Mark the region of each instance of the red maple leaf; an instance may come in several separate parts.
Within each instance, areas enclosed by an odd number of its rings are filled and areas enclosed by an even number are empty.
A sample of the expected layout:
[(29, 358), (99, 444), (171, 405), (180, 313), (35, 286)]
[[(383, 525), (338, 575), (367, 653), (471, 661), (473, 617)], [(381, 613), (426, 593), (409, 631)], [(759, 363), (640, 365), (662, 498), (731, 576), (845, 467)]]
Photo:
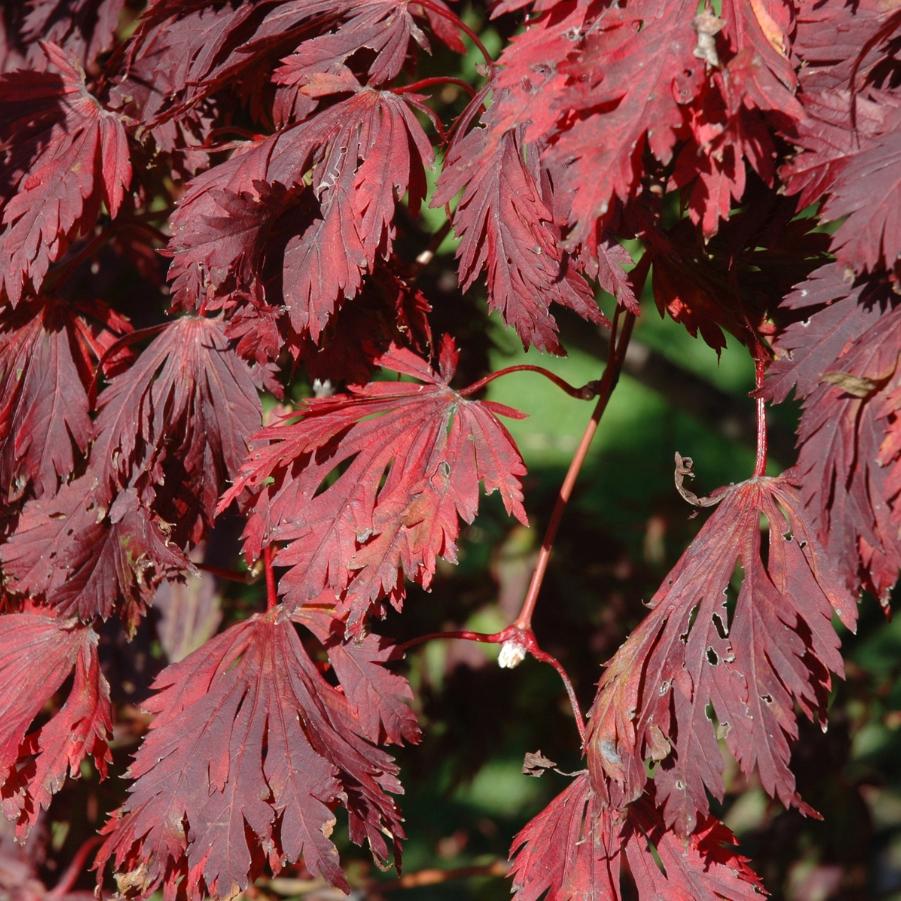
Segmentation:
[(130, 627), (137, 624), (146, 602), (162, 579), (179, 576), (191, 566), (179, 548), (171, 544), (161, 522), (139, 501), (134, 489), (120, 493), (109, 507), (107, 493), (99, 489), (95, 478), (90, 473), (62, 486), (57, 494), (27, 502), (13, 534), (0, 547), (0, 556), (9, 592), (41, 600), (64, 615), (73, 615), (87, 621), (97, 616), (106, 619), (117, 609)]
[[(248, 440), (261, 421), (259, 399), (249, 368), (230, 347), (219, 320), (190, 316), (171, 321), (129, 368), (112, 379), (98, 399), (99, 414), (95, 422), (89, 469), (98, 482), (97, 497), (107, 505), (118, 489), (135, 485), (145, 504), (166, 503), (171, 511), (170, 522), (179, 522), (183, 533), (197, 541), (197, 523), (209, 522), (223, 482), (236, 474), (247, 452)], [(166, 473), (178, 474), (168, 483)]]
[(38, 63), (41, 54), (40, 41), (47, 41), (57, 45), (83, 66), (91, 65), (98, 56), (111, 48), (114, 42), (125, 0), (30, 0), (26, 0), (27, 11), (21, 23), (21, 40), (29, 46), (29, 58), (32, 63)]
[[(42, 80), (41, 100), (46, 108), (37, 128), (15, 117), (3, 123), (1, 134), (5, 137), (8, 128), (14, 150), (4, 172), (0, 168), (0, 184), (15, 184), (15, 191), (0, 199), (3, 214), (0, 223), (0, 292), (5, 292), (13, 306), (19, 302), (28, 282), (38, 291), (51, 264), (63, 254), (72, 238), (93, 228), (103, 201), (114, 218), (124, 200), (132, 175), (127, 136), (120, 118), (104, 109), (87, 90), (84, 73), (56, 46), (45, 42), (44, 48), (52, 76)], [(11, 73), (0, 78), (0, 108), (19, 105), (35, 84), (35, 72)]]
[[(765, 791), (810, 813), (795, 792), (795, 779), (789, 768), (789, 741), (797, 737), (796, 706), (810, 718), (823, 715), (830, 685), (830, 672), (843, 674), (838, 638), (830, 622), (835, 613), (850, 627), (856, 619), (856, 601), (843, 585), (806, 518), (802, 499), (785, 480), (759, 478), (720, 491), (718, 507), (650, 601), (651, 612), (611, 660), (601, 680), (592, 713), (587, 755), (595, 789), (616, 806), (636, 800), (647, 786), (647, 766), (653, 767), (655, 791), (667, 825), (688, 836), (708, 809), (708, 793), (721, 799), (723, 762), (717, 744), (717, 730), (745, 773), (757, 770)], [(737, 567), (742, 571), (733, 610), (728, 595)], [(767, 521), (768, 540), (764, 551), (760, 517)], [(707, 709), (712, 708), (718, 725), (716, 730)]]
[(557, 901), (579, 901), (604, 898), (613, 901), (629, 896), (622, 893), (622, 871), (627, 868), (639, 897), (672, 899), (676, 901), (703, 901), (755, 899), (765, 893), (758, 877), (739, 853), (732, 833), (714, 818), (706, 817), (686, 839), (670, 830), (661, 822), (658, 811), (649, 798), (629, 807), (622, 815), (604, 805), (592, 788), (588, 774), (584, 771), (514, 838), (511, 848), (513, 887), (516, 901), (536, 901), (543, 897)]
[(396, 203), (407, 192), (409, 206), (415, 211), (425, 192), (425, 168), (431, 164), (432, 148), (409, 104), (417, 105), (417, 97), (362, 89), (305, 122), (282, 130), (191, 181), (178, 212), (171, 219), (174, 236), (168, 250), (174, 258), (170, 274), (177, 303), (188, 308), (199, 306), (211, 295), (253, 290), (262, 280), (263, 253), (260, 242), (269, 236), (278, 219), (284, 233), (275, 267), (276, 288), (270, 302), (278, 303), (281, 292), (293, 327), (316, 341), (340, 302), (357, 294), (364, 274), (372, 269), (378, 256), (389, 254), (393, 240), (393, 219)]
[(438, 374), (409, 350), (392, 350), (376, 361), (377, 365), (414, 378), (416, 382), (374, 382), (330, 398), (309, 400), (286, 422), (263, 430), (237, 481), (220, 503), (220, 510), (248, 489), (256, 495), (245, 539), (246, 556), (256, 560), (263, 545), (273, 540), (286, 545), (275, 558), (278, 565), (291, 567), (280, 581), (280, 589), (291, 604), (300, 605), (312, 601), (326, 589), (342, 597), (340, 608), (351, 612), (351, 624), (358, 628), (369, 609), (388, 593), (397, 605), (403, 597), (403, 575), (428, 586), (434, 573), (438, 555), (454, 561), (460, 520), (471, 522), (477, 511), (479, 481), (488, 492), (499, 490), (507, 512), (525, 524), (520, 481), (525, 469), (511, 437), (497, 416), (522, 417), (518, 412), (491, 401), (471, 401), (449, 386), (458, 358), (451, 340), (444, 338)]
[[(389, 840), (397, 844), (404, 836), (398, 811), (388, 792), (400, 793), (395, 762), (368, 739), (367, 729), (345, 694), (328, 684), (305, 649), (292, 621), (279, 608), (231, 627), (184, 660), (166, 668), (154, 682), (155, 695), (144, 705), (156, 717), (128, 772), (134, 780), (129, 799), (103, 828), (107, 838), (96, 859), (99, 872), (110, 860), (134, 887), (148, 894), (161, 884), (168, 895), (180, 882), (189, 895), (229, 896), (249, 885), (265, 857), (276, 874), (285, 863), (302, 859), (307, 869), (348, 892), (330, 836), (335, 824), (333, 807), (340, 802), (348, 811), (352, 841), (367, 841), (380, 863), (390, 858)], [(378, 704), (394, 705), (399, 687), (402, 703), (409, 690), (386, 677), (379, 679)]]
[(29, 484), (37, 496), (55, 493), (61, 479), (73, 472), (76, 462), (87, 449), (92, 432), (88, 387), (93, 373), (84, 365), (82, 336), (91, 332), (73, 307), (49, 298), (21, 304), (15, 311), (7, 308), (0, 313), (0, 433), (0, 489), (6, 497), (20, 496)]
[[(348, 59), (362, 50), (370, 51), (366, 56), (364, 82), (374, 87), (391, 80), (398, 74), (407, 58), (411, 39), (424, 50), (429, 50), (428, 40), (413, 14), (428, 15), (433, 29), (454, 49), (462, 52), (463, 46), (455, 31), (446, 27), (447, 20), (438, 13), (425, 9), (413, 0), (363, 0), (356, 3), (343, 3), (346, 19), (332, 32), (317, 35), (305, 41), (284, 60), (274, 75), (275, 82), (301, 89), (317, 81), (317, 76), (341, 74), (347, 70)], [(436, 6), (446, 10), (446, 4), (438, 0)]]
[[(107, 745), (112, 729), (108, 685), (100, 670), (97, 652), (97, 636), (93, 629), (34, 608), (18, 613), (9, 613), (0, 617), (0, 675), (4, 689), (0, 698), (0, 781), (5, 815), (16, 823), (18, 837), (24, 837), (68, 775), (78, 776), (82, 762), (89, 757), (104, 777), (111, 758)], [(73, 680), (66, 701), (43, 725), (27, 731), (74, 670)]]
[(485, 268), (488, 272), (488, 301), (518, 333), (525, 346), (531, 345), (560, 354), (556, 323), (549, 311), (552, 302), (569, 308), (597, 324), (605, 321), (585, 280), (560, 250), (561, 231), (540, 192), (535, 173), (534, 159), (531, 166), (522, 158), (522, 147), (511, 132), (495, 139), (486, 128), (476, 128), (451, 146), (433, 204), (438, 207), (463, 191), (453, 220), (460, 242), (458, 252), (461, 287), (466, 291)]
[(799, 457), (792, 473), (824, 546), (840, 568), (849, 590), (856, 592), (862, 585), (885, 601), (901, 571), (901, 509), (898, 456), (893, 446), (891, 429), (896, 428), (897, 410), (893, 405), (901, 380), (897, 349), (901, 343), (901, 307), (889, 284), (883, 282), (847, 283), (842, 265), (835, 263), (818, 270), (786, 299), (786, 306), (805, 318), (787, 327), (776, 343), (778, 355), (766, 384), (765, 395), (779, 403), (792, 390), (805, 401), (798, 431)]

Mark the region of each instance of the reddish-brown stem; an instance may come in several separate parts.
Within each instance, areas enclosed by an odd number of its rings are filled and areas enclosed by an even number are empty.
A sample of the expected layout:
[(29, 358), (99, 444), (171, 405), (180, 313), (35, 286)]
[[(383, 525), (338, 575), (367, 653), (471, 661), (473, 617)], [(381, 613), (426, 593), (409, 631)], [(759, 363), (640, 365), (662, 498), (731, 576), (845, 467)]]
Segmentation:
[(263, 556), (265, 571), (265, 576), (267, 599), (267, 609), (271, 610), (277, 605), (278, 601), (275, 577), (272, 560), (272, 546), (267, 544), (263, 550)]
[(581, 742), (584, 747), (586, 739), (586, 730), (584, 716), (573, 686), (569, 676), (564, 667), (556, 657), (538, 648), (537, 642), (533, 642), (533, 646), (528, 648), (532, 656), (537, 660), (553, 667), (557, 672), (562, 681), (570, 703)]
[(433, 76), (413, 83), (392, 88), (392, 92), (396, 94), (401, 94), (410, 93), (434, 86), (447, 84), (454, 85), (462, 89), (472, 99), (475, 95), (475, 91), (473, 87), (463, 80), (458, 78), (445, 76)]
[(487, 643), (500, 643), (508, 630), (496, 633), (481, 633), (464, 630), (449, 630), (429, 633), (416, 637), (396, 646), (396, 653), (401, 655), (410, 649), (432, 640), (443, 639), (459, 639)]
[[(635, 321), (634, 313), (626, 312), (618, 341), (613, 331), (607, 365), (598, 386), (596, 405), (571, 462), (559, 492), (544, 536), (536, 565), (520, 611), (514, 623), (517, 628), (530, 632), (534, 611), (562, 518), (572, 495), (573, 489), (610, 398), (618, 380)], [(614, 318), (614, 330), (618, 323)]]
[(57, 884), (46, 896), (47, 901), (57, 901), (67, 895), (83, 870), (88, 856), (93, 849), (102, 840), (100, 835), (92, 835), (77, 850), (69, 866), (63, 874)]
[(257, 580), (251, 573), (244, 573), (219, 567), (204, 563), (194, 563), (197, 569), (207, 572), (216, 577), (225, 580), (243, 584), (252, 584)]
[(487, 49), (481, 41), (476, 33), (468, 26), (455, 14), (450, 10), (442, 7), (428, 0), (417, 0), (417, 4), (447, 19), (451, 22), (461, 31), (467, 35), (483, 56), (488, 66), (493, 68), (494, 62)]
[(518, 645), (538, 661), (552, 666), (561, 678), (572, 709), (574, 719), (583, 745), (586, 737), (586, 731), (584, 717), (570, 678), (562, 664), (552, 655), (541, 649), (531, 629), (522, 629), (514, 624), (497, 633), (482, 633), (465, 630), (454, 630), (428, 633), (409, 640), (396, 647), (396, 654), (401, 655), (408, 650), (431, 640), (440, 639), (459, 639), (485, 643), (500, 644), (511, 642)]
[(601, 382), (593, 381), (581, 387), (574, 386), (552, 372), (540, 366), (527, 364), (522, 364), (504, 368), (488, 375), (458, 392), (462, 396), (469, 396), (477, 392), (496, 379), (512, 373), (526, 371), (540, 374), (574, 398), (586, 400), (597, 397), (601, 386)]
[(756, 399), (757, 425), (757, 438), (756, 457), (754, 473), (754, 477), (761, 477), (765, 475), (767, 463), (768, 445), (765, 400), (758, 394), (763, 386), (763, 382), (766, 369), (766, 361), (759, 355), (755, 362), (755, 384), (758, 395)]

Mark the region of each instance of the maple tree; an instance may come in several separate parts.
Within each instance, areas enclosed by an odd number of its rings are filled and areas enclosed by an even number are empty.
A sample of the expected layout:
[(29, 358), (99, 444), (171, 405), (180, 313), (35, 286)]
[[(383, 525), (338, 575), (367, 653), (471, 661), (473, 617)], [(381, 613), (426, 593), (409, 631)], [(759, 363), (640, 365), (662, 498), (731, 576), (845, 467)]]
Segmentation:
[[(31, 841), (71, 778), (111, 779), (102, 826), (81, 845), (55, 889), (45, 889), (34, 860), (0, 849), (24, 897), (69, 897), (89, 866), (99, 889), (130, 897), (232, 897), (265, 876), (294, 871), (349, 892), (356, 884), (340, 858), (336, 829), (383, 866), (400, 865), (405, 834), (396, 748), (421, 742), (416, 696), (403, 672), (405, 654), (428, 640), (462, 639), (498, 645), (500, 666), (513, 668), (528, 655), (555, 669), (570, 704), (584, 764), (552, 802), (511, 839), (509, 876), (515, 898), (754, 898), (768, 891), (722, 817), (730, 755), (738, 772), (788, 808), (820, 816), (800, 794), (791, 756), (804, 719), (825, 725), (834, 678), (844, 676), (840, 634), (855, 629), (862, 592), (887, 607), (901, 567), (901, 97), (901, 10), (880, 0), (624, 0), (501, 0), (466, 12), (446, 0), (29, 0), (0, 9), (0, 801), (16, 838)], [(606, 660), (587, 719), (566, 666), (543, 647), (532, 623), (567, 504), (625, 365), (644, 299), (715, 352), (742, 353), (755, 366), (756, 464), (705, 497), (692, 491), (693, 462), (675, 453), (675, 491), (705, 518), (625, 642)], [(484, 494), (498, 493), (505, 516), (527, 528), (528, 462), (507, 426), (529, 414), (484, 396), (500, 378), (525, 370), (595, 408), (570, 460), (517, 611), (499, 631), (389, 632), (458, 559)], [(485, 363), (486, 307), (526, 347), (563, 357), (574, 334), (604, 334), (608, 352), (601, 376), (578, 387), (533, 362), (492, 370)], [(125, 704), (110, 649), (156, 629), (147, 692)], [(768, 469), (768, 408), (793, 398), (800, 404), (795, 464), (780, 474)], [(238, 521), (229, 561), (210, 563), (205, 550)], [(493, 56), (470, 23), (489, 20), (504, 38)], [(434, 73), (460, 57), (480, 59), (468, 78)], [(215, 583), (248, 588), (221, 609), (210, 602)], [(437, 265), (456, 272), (456, 288), (429, 276)], [(131, 755), (125, 774), (112, 765), (118, 747)]]

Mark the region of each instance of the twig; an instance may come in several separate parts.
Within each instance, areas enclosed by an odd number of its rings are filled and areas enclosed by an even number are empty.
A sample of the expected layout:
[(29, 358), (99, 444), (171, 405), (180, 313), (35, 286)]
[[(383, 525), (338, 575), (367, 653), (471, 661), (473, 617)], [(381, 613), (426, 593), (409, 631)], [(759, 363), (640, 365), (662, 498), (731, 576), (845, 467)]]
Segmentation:
[(197, 569), (207, 572), (216, 577), (224, 580), (248, 585), (256, 583), (256, 577), (250, 573), (242, 573), (238, 571), (227, 569), (204, 563), (195, 562), (194, 565)]
[(424, 88), (440, 85), (455, 85), (464, 91), (472, 99), (475, 95), (475, 89), (467, 82), (459, 78), (442, 76), (437, 76), (426, 78), (411, 84), (396, 87), (391, 89), (392, 93), (399, 94), (416, 92)]
[(574, 486), (600, 422), (618, 380), (635, 321), (634, 313), (626, 312), (621, 333), (617, 341), (616, 334), (618, 315), (614, 317), (612, 338), (607, 366), (598, 385), (596, 405), (570, 464), (557, 498), (544, 536), (536, 565), (520, 611), (514, 623), (521, 630), (531, 632), (531, 623), (538, 597), (548, 566), (552, 549), (565, 511), (571, 497)]
[(768, 441), (765, 402), (764, 398), (760, 395), (766, 370), (766, 362), (762, 355), (758, 355), (755, 361), (755, 383), (757, 428), (756, 457), (754, 473), (754, 477), (761, 477), (765, 475), (767, 463)]
[(464, 397), (474, 394), (499, 377), (518, 372), (526, 371), (540, 374), (574, 398), (588, 400), (597, 397), (602, 389), (602, 382), (597, 380), (592, 381), (581, 387), (574, 386), (552, 372), (540, 366), (528, 364), (521, 364), (504, 368), (490, 374), (461, 390), (459, 394)]
[(101, 842), (101, 835), (92, 835), (81, 845), (75, 853), (70, 864), (54, 888), (45, 895), (47, 901), (59, 901), (67, 895), (83, 871), (85, 863), (89, 854)]
[(274, 571), (272, 561), (272, 546), (268, 544), (263, 548), (263, 553), (267, 599), (267, 609), (272, 610), (278, 603), (278, 599)]

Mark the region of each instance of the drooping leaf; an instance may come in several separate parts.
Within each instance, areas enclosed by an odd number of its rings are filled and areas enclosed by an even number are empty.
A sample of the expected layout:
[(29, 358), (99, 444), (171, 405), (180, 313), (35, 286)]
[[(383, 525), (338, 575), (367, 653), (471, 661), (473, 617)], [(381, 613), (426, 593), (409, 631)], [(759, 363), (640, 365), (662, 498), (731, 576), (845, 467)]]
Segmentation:
[[(100, 670), (97, 652), (97, 635), (93, 629), (36, 608), (0, 616), (0, 672), (3, 688), (0, 698), (0, 780), (4, 814), (16, 824), (19, 838), (26, 836), (41, 810), (46, 808), (69, 774), (77, 777), (83, 760), (90, 758), (103, 777), (112, 758), (107, 746), (112, 730), (108, 685)], [(43, 725), (28, 731), (37, 717), (74, 671), (74, 675), (67, 699)]]
[[(406, 192), (414, 212), (425, 193), (425, 168), (431, 164), (431, 146), (407, 101), (393, 93), (361, 90), (305, 122), (283, 130), (198, 177), (189, 186), (179, 211), (172, 217), (173, 238), (169, 251), (174, 258), (170, 274), (177, 303), (184, 308), (196, 307), (209, 296), (265, 291), (269, 302), (285, 301), (293, 328), (316, 341), (340, 302), (357, 294), (364, 274), (372, 270), (378, 255), (389, 254), (393, 240), (393, 216), (396, 204)], [(312, 187), (304, 188), (305, 176)]]
[(863, 586), (885, 601), (901, 571), (901, 499), (899, 495), (899, 461), (890, 441), (898, 413), (893, 404), (901, 379), (898, 350), (901, 345), (901, 306), (889, 283), (871, 280), (849, 283), (840, 264), (834, 263), (819, 270), (786, 299), (786, 305), (804, 318), (787, 327), (777, 341), (778, 355), (765, 388), (766, 396), (780, 403), (792, 389), (805, 402), (798, 431), (799, 459), (792, 473), (820, 538), (853, 593)]
[(72, 473), (80, 455), (86, 451), (92, 430), (86, 382), (89, 376), (79, 364), (77, 315), (75, 310), (51, 299), (21, 304), (15, 312), (7, 309), (0, 316), (0, 415), (0, 493), (9, 498), (20, 495), (30, 483), (38, 496), (55, 492), (60, 480)]
[(337, 851), (329, 837), (335, 825), (334, 806), (339, 803), (348, 810), (351, 840), (368, 842), (377, 860), (385, 863), (404, 835), (396, 805), (388, 793), (401, 792), (393, 759), (369, 741), (346, 696), (326, 682), (305, 649), (291, 620), (279, 608), (235, 625), (179, 663), (170, 666), (155, 680), (153, 697), (145, 705), (156, 717), (129, 771), (134, 781), (129, 799), (102, 830), (107, 837), (96, 859), (100, 872), (109, 861), (139, 890), (148, 894), (161, 885), (168, 894), (181, 882), (190, 896), (205, 894), (226, 897), (247, 886), (266, 857), (274, 872), (302, 858), (306, 869), (347, 891), (349, 887), (339, 865)]
[(522, 415), (490, 401), (470, 401), (449, 386), (458, 358), (452, 342), (444, 340), (438, 373), (408, 350), (393, 350), (376, 361), (380, 366), (414, 378), (416, 382), (374, 382), (341, 395), (308, 401), (287, 422), (264, 429), (233, 487), (225, 496), (220, 509), (249, 489), (256, 496), (245, 537), (246, 556), (256, 560), (264, 544), (274, 541), (285, 545), (276, 556), (277, 565), (291, 567), (279, 582), (288, 603), (300, 605), (317, 598), (325, 588), (342, 597), (340, 607), (351, 612), (351, 624), (358, 628), (364, 616), (388, 594), (397, 605), (403, 598), (403, 576), (429, 585), (439, 556), (455, 561), (459, 521), (471, 522), (477, 511), (479, 481), (488, 492), (499, 490), (507, 512), (525, 523), (520, 481), (525, 469), (511, 437), (497, 417)]
[(461, 239), (458, 251), (461, 287), (468, 290), (482, 271), (487, 269), (489, 302), (517, 332), (525, 345), (560, 353), (556, 322), (550, 312), (552, 302), (574, 310), (586, 319), (598, 323), (605, 321), (584, 278), (574, 270), (561, 251), (561, 230), (541, 196), (535, 177), (522, 157), (522, 148), (511, 132), (495, 139), (484, 128), (476, 128), (451, 147), (433, 205), (445, 204), (463, 190), (454, 218), (454, 228)]
[(639, 898), (664, 898), (676, 901), (703, 901), (756, 899), (765, 893), (758, 877), (739, 853), (733, 835), (726, 827), (709, 816), (685, 839), (664, 826), (651, 800), (641, 800), (621, 815), (605, 806), (592, 788), (588, 774), (583, 772), (514, 838), (511, 850), (514, 897), (519, 901), (537, 901), (542, 897), (559, 901), (584, 901), (588, 899), (609, 899), (613, 901), (632, 896), (622, 892), (621, 879), (626, 870)]
[[(648, 781), (646, 766), (653, 766), (655, 791), (667, 825), (688, 836), (708, 810), (708, 794), (721, 799), (723, 763), (716, 741), (720, 733), (744, 772), (756, 771), (766, 792), (811, 814), (797, 794), (789, 762), (791, 741), (797, 737), (796, 706), (809, 718), (823, 717), (832, 673), (843, 674), (838, 638), (830, 622), (835, 613), (850, 627), (856, 620), (855, 598), (844, 586), (806, 516), (802, 499), (787, 481), (759, 478), (720, 491), (718, 507), (650, 601), (651, 612), (615, 655), (602, 676), (592, 714), (587, 756), (595, 790), (616, 807), (639, 798)], [(733, 605), (728, 596), (734, 577), (740, 580)], [(766, 549), (760, 525), (761, 516), (767, 523)]]
[(135, 485), (145, 503), (167, 504), (171, 523), (179, 522), (184, 534), (198, 540), (194, 519), (209, 523), (222, 484), (236, 473), (247, 451), (248, 438), (260, 424), (259, 399), (248, 367), (229, 346), (220, 321), (201, 317), (184, 317), (170, 322), (127, 370), (113, 378), (98, 399), (99, 414), (95, 422), (89, 470), (97, 478), (99, 503), (107, 505), (118, 489)]
[(63, 615), (89, 620), (97, 616), (106, 619), (118, 609), (125, 623), (135, 626), (147, 602), (162, 579), (179, 576), (191, 566), (179, 548), (171, 544), (162, 524), (139, 500), (134, 490), (122, 492), (109, 507), (107, 496), (90, 473), (62, 486), (57, 494), (27, 502), (13, 534), (0, 548), (0, 559), (10, 592), (40, 599)]
[[(87, 90), (84, 74), (57, 45), (43, 44), (50, 71), (13, 73), (0, 77), (0, 111), (4, 112), (0, 136), (13, 143), (13, 152), (7, 160), (0, 158), (0, 185), (9, 184), (12, 192), (0, 197), (0, 294), (5, 293), (14, 306), (19, 302), (28, 283), (39, 290), (50, 265), (61, 257), (74, 237), (88, 232), (95, 224), (102, 202), (114, 218), (122, 204), (132, 176), (128, 139), (122, 122), (116, 115), (104, 109)], [(43, 113), (35, 122), (34, 113), (23, 102), (39, 82)]]

